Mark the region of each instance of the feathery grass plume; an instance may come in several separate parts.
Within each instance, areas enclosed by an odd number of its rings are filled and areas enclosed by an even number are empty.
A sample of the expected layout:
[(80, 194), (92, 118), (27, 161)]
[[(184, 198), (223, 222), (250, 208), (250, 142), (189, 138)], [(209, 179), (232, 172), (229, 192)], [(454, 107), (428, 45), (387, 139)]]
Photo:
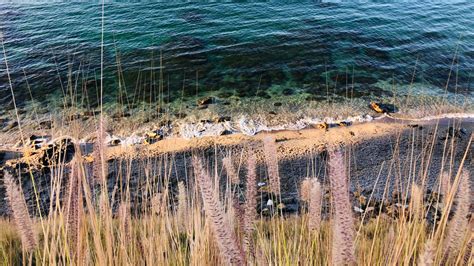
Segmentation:
[(29, 215), (26, 203), (23, 194), (20, 187), (16, 183), (12, 175), (8, 171), (4, 171), (4, 183), (7, 196), (7, 200), (10, 205), (14, 221), (21, 238), (24, 249), (28, 251), (32, 251), (37, 245), (37, 237), (33, 227), (33, 223)]
[(265, 159), (267, 167), (268, 174), (269, 180), (269, 185), (270, 191), (276, 195), (280, 195), (280, 181), (278, 161), (277, 154), (277, 149), (274, 138), (270, 136), (268, 136), (263, 139), (263, 144)]
[(156, 215), (161, 215), (162, 213), (161, 208), (162, 210), (162, 206), (163, 196), (161, 193), (155, 193), (150, 200), (151, 214)]
[(422, 190), (417, 184), (413, 183), (412, 185), (411, 192), (410, 205), (409, 209), (413, 216), (413, 218), (417, 218), (418, 219), (422, 218), (424, 214), (423, 211), (423, 192)]
[(355, 262), (355, 255), (354, 238), (355, 234), (349, 193), (348, 180), (345, 167), (343, 154), (341, 150), (336, 148), (331, 147), (328, 152), (329, 156), (329, 160), (328, 164), (329, 168), (329, 177), (331, 188), (333, 215), (333, 227), (332, 256), (332, 265), (345, 265)]
[(93, 156), (94, 160), (92, 170), (93, 168), (93, 178), (96, 183), (100, 184), (104, 181), (107, 174), (107, 166), (105, 157), (106, 145), (105, 141), (106, 139), (106, 124), (105, 120), (102, 116), (99, 120), (99, 124), (98, 124), (96, 140), (93, 146)]
[(313, 183), (312, 184), (312, 179), (309, 177), (307, 177), (300, 182), (300, 196), (301, 200), (309, 204), (311, 197), (311, 191)]
[(178, 205), (177, 212), (178, 226), (180, 231), (183, 232), (186, 228), (186, 220), (187, 220), (186, 216), (187, 210), (186, 193), (186, 189), (183, 181), (178, 182)]
[(470, 172), (464, 169), (460, 176), (460, 180), (457, 194), (456, 195), (456, 209), (454, 213), (453, 217), (450, 223), (448, 224), (446, 237), (444, 241), (444, 252), (445, 256), (456, 255), (459, 251), (465, 239), (465, 234), (468, 229), (469, 225), (469, 220), (466, 218), (469, 213), (469, 209), (471, 196), (470, 184), (469, 180), (470, 176)]
[(436, 249), (434, 243), (432, 239), (429, 239), (425, 244), (422, 252), (419, 256), (418, 261), (418, 265), (423, 266), (431, 266), (435, 265), (434, 260), (434, 259), (436, 256)]
[(80, 182), (79, 171), (79, 167), (77, 163), (76, 159), (74, 159), (71, 164), (71, 172), (69, 180), (66, 202), (66, 230), (68, 237), (70, 248), (75, 254), (79, 254), (80, 249), (79, 238), (80, 229), (80, 225), (82, 210), (82, 191)]
[(196, 156), (193, 156), (192, 162), (195, 173), (195, 175), (201, 194), (206, 215), (210, 223), (214, 238), (218, 245), (221, 257), (226, 260), (228, 264), (237, 265), (245, 265), (246, 262), (242, 252), (239, 247), (236, 236), (225, 217), (225, 213), (222, 204), (216, 196), (210, 177), (203, 167), (201, 159)]
[(240, 182), (238, 173), (236, 171), (232, 162), (232, 158), (230, 156), (226, 156), (223, 160), (223, 165), (226, 172), (232, 184), (239, 184)]
[(322, 190), (320, 182), (315, 178), (311, 178), (311, 186), (309, 204), (308, 212), (309, 216), (309, 221), (308, 226), (311, 231), (315, 230), (319, 230), (321, 222), (322, 197)]
[(244, 231), (243, 244), (244, 251), (248, 254), (251, 260), (253, 260), (254, 251), (252, 237), (254, 229), (254, 224), (256, 215), (257, 197), (257, 191), (256, 184), (257, 180), (256, 169), (256, 159), (253, 150), (248, 151), (247, 167), (246, 194), (246, 198), (244, 210), (243, 227)]

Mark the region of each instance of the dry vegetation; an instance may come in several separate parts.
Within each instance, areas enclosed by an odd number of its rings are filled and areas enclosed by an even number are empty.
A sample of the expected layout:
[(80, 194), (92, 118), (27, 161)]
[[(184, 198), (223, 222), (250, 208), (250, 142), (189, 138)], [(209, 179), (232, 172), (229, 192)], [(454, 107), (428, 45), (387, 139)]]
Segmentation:
[[(349, 190), (349, 172), (344, 157), (344, 147), (328, 146), (328, 176), (313, 176), (301, 181), (299, 193), (303, 208), (297, 213), (282, 214), (278, 153), (274, 139), (268, 137), (263, 140), (264, 159), (257, 161), (254, 147), (250, 145), (240, 154), (229, 153), (225, 158), (209, 158), (201, 151), (193, 151), (187, 177), (178, 177), (179, 181), (171, 179), (173, 160), (169, 156), (153, 162), (161, 171), (154, 171), (149, 160), (133, 161), (143, 167), (143, 189), (139, 205), (132, 201), (130, 169), (123, 169), (122, 186), (115, 186), (111, 194), (107, 184), (107, 165), (103, 159), (107, 147), (96, 142), (91, 167), (77, 151), (70, 163), (51, 165), (51, 201), (49, 214), (32, 217), (29, 213), (14, 169), (5, 169), (4, 184), (12, 212), (9, 218), (0, 221), (0, 259), (5, 265), (32, 264), (64, 264), (199, 265), (205, 264), (260, 265), (348, 265), (390, 265), (401, 264), (440, 265), (472, 265), (472, 220), (469, 208), (472, 193), (470, 187), (471, 177), (465, 162), (467, 150), (459, 168), (451, 171), (451, 176), (446, 172), (438, 178), (436, 198), (426, 198), (422, 172), (414, 173), (407, 191), (401, 191), (396, 206), (400, 207), (396, 213), (387, 213), (378, 207), (370, 213), (368, 208), (360, 215), (354, 213)], [(257, 175), (256, 167), (260, 161), (265, 163), (266, 175)], [(426, 218), (435, 208), (435, 223)], [(386, 192), (390, 184), (386, 184), (382, 201), (390, 199)], [(238, 157), (243, 155), (246, 159), (237, 167)], [(128, 167), (132, 168), (132, 159), (124, 159)], [(97, 139), (100, 140), (103, 126), (99, 126)], [(220, 164), (210, 164), (209, 160), (222, 160)], [(256, 184), (263, 181), (268, 183), (263, 186)], [(327, 187), (330, 194), (323, 195)], [(265, 207), (262, 212), (258, 205)], [(322, 180), (330, 180), (326, 185)]]

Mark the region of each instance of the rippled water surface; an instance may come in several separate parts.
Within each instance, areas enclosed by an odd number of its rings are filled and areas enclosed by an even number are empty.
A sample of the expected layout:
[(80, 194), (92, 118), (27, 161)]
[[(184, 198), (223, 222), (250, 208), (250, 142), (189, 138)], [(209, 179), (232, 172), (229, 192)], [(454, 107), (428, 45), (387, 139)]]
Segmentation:
[[(379, 84), (408, 84), (414, 82), (436, 92), (444, 90), (449, 76), (448, 90), (470, 94), (474, 64), (474, 2), (420, 3), (409, 2), (387, 3), (318, 3), (314, 2), (294, 3), (193, 3), (171, 4), (170, 3), (106, 3), (105, 8), (104, 86), (110, 100), (120, 92), (127, 92), (127, 96), (144, 101), (155, 100), (161, 91), (171, 91), (165, 95), (172, 100), (178, 97), (209, 91), (218, 91), (225, 95), (270, 97), (264, 92), (278, 87), (283, 95), (303, 91), (323, 98), (328, 92), (347, 97), (347, 85), (353, 86), (352, 97), (389, 92)], [(62, 94), (71, 86), (75, 91), (85, 93), (94, 101), (100, 73), (101, 5), (88, 3), (54, 3), (30, 4), (0, 3), (0, 28), (3, 33), (11, 78), (19, 103), (30, 98), (27, 88), (29, 84), (34, 99), (47, 99), (49, 93)], [(2, 103), (11, 101), (3, 55), (0, 55), (0, 94)]]

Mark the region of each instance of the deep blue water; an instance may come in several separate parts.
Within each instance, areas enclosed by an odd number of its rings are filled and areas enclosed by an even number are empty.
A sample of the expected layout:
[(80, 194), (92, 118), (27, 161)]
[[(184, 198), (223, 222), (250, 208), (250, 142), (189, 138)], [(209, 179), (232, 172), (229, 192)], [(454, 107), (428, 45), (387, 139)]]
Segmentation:
[[(382, 95), (390, 92), (380, 86), (380, 80), (390, 84), (410, 84), (412, 80), (428, 89), (443, 91), (451, 71), (449, 90), (469, 94), (472, 90), (471, 80), (474, 68), (474, 2), (356, 2), (310, 2), (288, 3), (272, 2), (248, 3), (105, 3), (105, 89), (110, 101), (115, 100), (119, 90), (127, 93), (127, 97), (147, 101), (156, 99), (160, 91), (170, 91), (169, 99), (196, 94), (196, 76), (200, 92), (216, 91), (223, 95), (254, 96), (269, 97), (263, 92), (271, 88), (298, 88), (317, 96), (325, 96), (329, 87), (334, 94), (344, 95), (348, 84), (354, 84), (355, 97), (370, 94)], [(89, 97), (89, 102), (94, 104), (100, 71), (101, 5), (97, 3), (0, 3), (0, 29), (3, 33), (14, 90), (20, 103), (29, 99), (27, 80), (34, 98), (42, 100), (52, 93), (58, 95), (68, 90), (68, 82), (76, 92)], [(0, 94), (2, 103), (8, 103), (10, 99), (3, 54), (0, 66)]]

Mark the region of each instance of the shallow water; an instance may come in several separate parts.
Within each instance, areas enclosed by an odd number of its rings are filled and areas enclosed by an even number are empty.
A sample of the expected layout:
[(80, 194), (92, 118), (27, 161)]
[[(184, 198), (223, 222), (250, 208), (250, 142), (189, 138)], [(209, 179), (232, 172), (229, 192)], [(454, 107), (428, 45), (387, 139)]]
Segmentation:
[[(349, 3), (345, 2), (261, 3), (109, 3), (105, 4), (104, 65), (106, 101), (116, 101), (119, 94), (130, 101), (156, 101), (163, 97), (166, 101), (211, 91), (222, 98), (231, 96), (268, 98), (275, 94), (286, 95), (308, 92), (316, 100), (335, 94), (344, 97), (359, 97), (369, 95), (390, 95), (390, 88), (381, 84), (408, 84), (412, 81), (433, 92), (442, 92), (449, 78), (448, 90), (470, 94), (474, 60), (474, 2), (416, 3), (404, 2)], [(29, 99), (28, 84), (35, 99), (46, 100), (52, 96), (60, 96), (72, 88), (75, 94), (86, 95), (85, 104), (94, 106), (97, 102), (97, 80), (100, 74), (101, 7), (98, 3), (0, 3), (0, 28), (3, 33), (10, 72), (17, 101), (21, 103)], [(0, 55), (0, 101), (3, 105), (11, 101), (3, 55)]]

